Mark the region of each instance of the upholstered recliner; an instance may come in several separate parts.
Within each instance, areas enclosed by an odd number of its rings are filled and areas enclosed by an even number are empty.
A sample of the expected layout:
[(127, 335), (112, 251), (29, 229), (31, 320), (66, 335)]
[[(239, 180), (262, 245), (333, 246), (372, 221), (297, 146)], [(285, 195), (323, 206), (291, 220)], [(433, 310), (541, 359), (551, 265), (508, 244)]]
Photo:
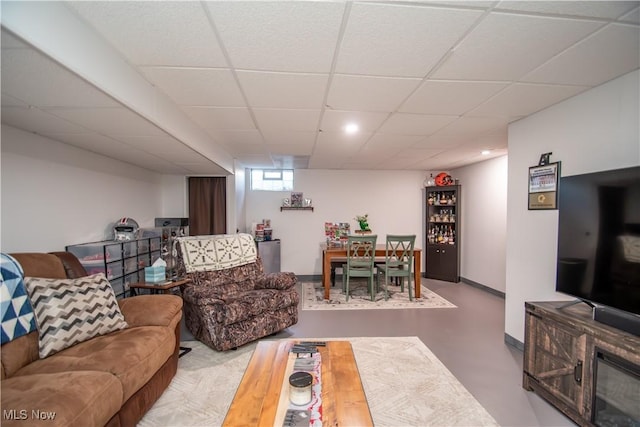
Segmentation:
[(264, 274), (262, 262), (258, 256), (252, 236), (248, 234), (229, 235), (197, 236), (178, 238), (178, 270), (191, 281), (181, 287), (184, 303), (185, 325), (195, 338), (218, 351), (225, 351), (277, 332), (297, 323), (299, 295), (296, 289), (297, 277), (290, 272)]

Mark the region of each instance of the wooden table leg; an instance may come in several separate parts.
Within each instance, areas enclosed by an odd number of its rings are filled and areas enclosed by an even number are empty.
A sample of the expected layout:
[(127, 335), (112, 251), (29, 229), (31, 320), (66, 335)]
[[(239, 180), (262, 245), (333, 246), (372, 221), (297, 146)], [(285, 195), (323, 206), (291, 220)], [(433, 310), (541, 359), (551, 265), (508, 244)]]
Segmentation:
[(414, 278), (415, 292), (415, 296), (416, 298), (420, 298), (421, 294), (421, 254), (417, 255), (419, 256), (414, 256)]
[(331, 256), (325, 252), (323, 252), (323, 262), (322, 277), (324, 289), (324, 299), (330, 299), (330, 280), (331, 260)]

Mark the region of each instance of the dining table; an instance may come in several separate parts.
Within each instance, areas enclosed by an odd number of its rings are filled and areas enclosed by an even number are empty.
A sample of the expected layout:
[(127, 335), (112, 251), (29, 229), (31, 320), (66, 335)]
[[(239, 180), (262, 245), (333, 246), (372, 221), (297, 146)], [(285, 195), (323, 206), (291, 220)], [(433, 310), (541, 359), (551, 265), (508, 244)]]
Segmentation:
[[(331, 277), (331, 266), (332, 260), (341, 259), (346, 259), (347, 255), (347, 247), (342, 245), (328, 245), (322, 242), (322, 279), (324, 290), (324, 299), (330, 299)], [(415, 292), (414, 294), (416, 298), (420, 298), (421, 280), (421, 248), (414, 248), (413, 267)], [(386, 244), (376, 244), (374, 257), (382, 259), (386, 256)]]

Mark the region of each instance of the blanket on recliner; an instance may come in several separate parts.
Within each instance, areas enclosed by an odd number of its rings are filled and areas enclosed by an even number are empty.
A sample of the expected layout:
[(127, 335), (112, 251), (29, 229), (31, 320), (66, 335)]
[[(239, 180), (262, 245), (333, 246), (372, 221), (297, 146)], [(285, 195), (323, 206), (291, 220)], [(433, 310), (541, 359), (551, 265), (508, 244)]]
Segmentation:
[(256, 245), (251, 235), (244, 233), (229, 235), (213, 235), (180, 237), (176, 239), (181, 246), (182, 256), (186, 272), (189, 273), (199, 271), (214, 271), (226, 269), (251, 263), (256, 261), (257, 255)]

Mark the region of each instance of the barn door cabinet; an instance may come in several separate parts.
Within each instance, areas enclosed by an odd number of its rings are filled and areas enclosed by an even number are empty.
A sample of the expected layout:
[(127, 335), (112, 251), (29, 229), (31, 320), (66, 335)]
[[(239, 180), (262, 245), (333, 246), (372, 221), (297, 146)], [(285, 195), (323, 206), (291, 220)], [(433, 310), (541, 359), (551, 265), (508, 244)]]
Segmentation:
[(590, 307), (582, 303), (569, 307), (559, 308), (567, 302), (544, 302), (534, 303), (526, 302), (525, 307), (525, 336), (523, 374), (523, 387), (538, 394), (579, 425), (584, 426), (593, 426), (597, 424), (593, 421), (596, 386), (595, 367), (597, 355), (604, 352), (638, 367), (640, 363), (640, 338), (630, 334), (592, 320)]

